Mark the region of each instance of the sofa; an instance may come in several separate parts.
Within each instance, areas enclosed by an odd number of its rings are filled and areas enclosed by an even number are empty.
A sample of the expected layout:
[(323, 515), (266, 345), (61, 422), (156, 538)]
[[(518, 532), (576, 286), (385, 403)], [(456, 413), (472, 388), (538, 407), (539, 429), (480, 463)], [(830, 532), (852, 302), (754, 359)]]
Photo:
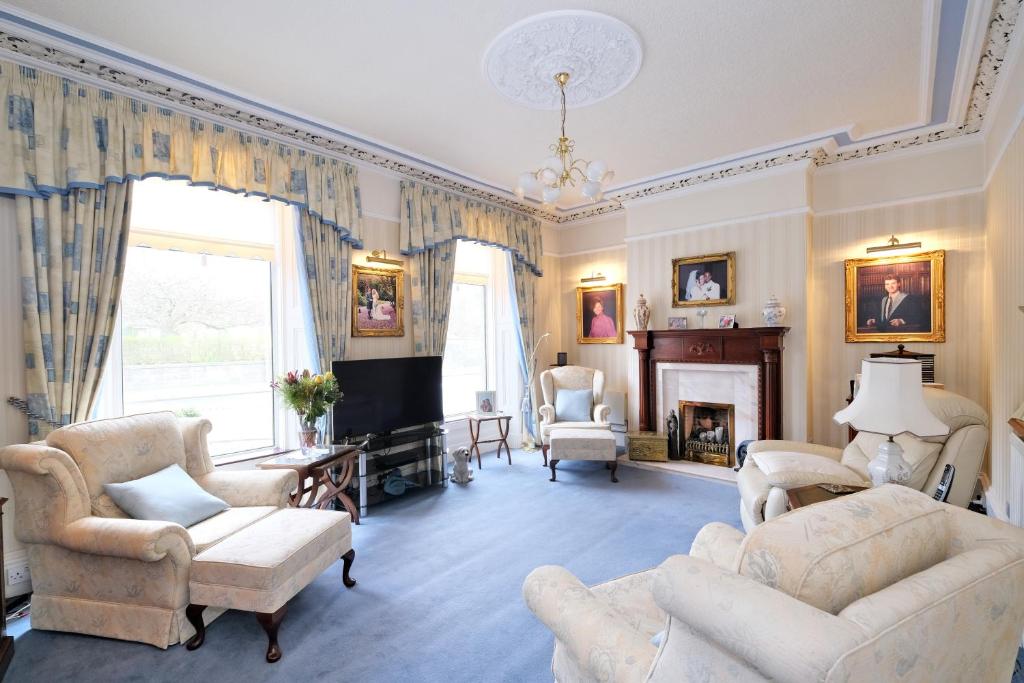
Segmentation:
[(937, 502), (922, 493), (892, 484), (794, 510), (758, 526), (747, 535), (722, 523), (707, 524), (697, 535), (688, 554), (669, 557), (659, 567), (588, 588), (563, 567), (538, 567), (524, 580), (523, 593), (527, 605), (555, 636), (552, 671), (558, 682), (609, 681), (752, 681), (907, 682), (966, 681), (1004, 683), (1010, 680), (1024, 624), (1024, 530), (964, 509)]
[[(0, 448), (0, 466), (11, 479), (16, 504), (15, 535), (27, 548), (32, 585), (32, 625), (34, 629), (66, 631), (153, 644), (161, 648), (188, 640), (196, 631), (184, 615), (190, 599), (190, 566), (194, 557), (287, 506), (290, 493), (298, 486), (294, 470), (216, 471), (205, 442), (212, 424), (206, 419), (179, 419), (169, 411), (75, 424), (51, 432), (43, 442)], [(104, 491), (103, 484), (130, 481), (156, 472), (172, 464), (180, 465), (203, 489), (228, 503), (232, 507), (188, 528), (173, 523), (129, 518)], [(207, 624), (224, 610), (208, 609), (202, 617)]]
[[(880, 443), (888, 437), (861, 431), (844, 449), (787, 440), (760, 440), (749, 445), (746, 458), (737, 476), (741, 496), (740, 509), (743, 525), (749, 531), (758, 524), (788, 511), (787, 489), (814, 484), (865, 487), (872, 485), (867, 467), (876, 454)], [(894, 438), (904, 448), (904, 457), (912, 469), (910, 487), (931, 494), (936, 489), (946, 464), (955, 466), (955, 477), (946, 502), (965, 508), (973, 497), (977, 478), (983, 462), (989, 436), (987, 413), (976, 403), (960, 395), (936, 388), (924, 388), (924, 399), (930, 411), (951, 429), (946, 436), (921, 439), (907, 433)]]

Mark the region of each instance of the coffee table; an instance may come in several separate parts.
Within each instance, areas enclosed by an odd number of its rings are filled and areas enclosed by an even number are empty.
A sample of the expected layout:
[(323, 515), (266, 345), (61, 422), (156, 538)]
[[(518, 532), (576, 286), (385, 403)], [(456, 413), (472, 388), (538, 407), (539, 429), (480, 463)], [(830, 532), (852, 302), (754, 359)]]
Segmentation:
[(351, 515), (353, 523), (359, 524), (359, 509), (345, 491), (351, 481), (355, 471), (355, 461), (359, 453), (359, 448), (354, 445), (332, 445), (311, 450), (308, 454), (298, 451), (291, 451), (258, 464), (261, 469), (291, 469), (297, 471), (299, 483), (297, 489), (290, 497), (290, 504), (294, 507), (326, 509), (337, 499)]

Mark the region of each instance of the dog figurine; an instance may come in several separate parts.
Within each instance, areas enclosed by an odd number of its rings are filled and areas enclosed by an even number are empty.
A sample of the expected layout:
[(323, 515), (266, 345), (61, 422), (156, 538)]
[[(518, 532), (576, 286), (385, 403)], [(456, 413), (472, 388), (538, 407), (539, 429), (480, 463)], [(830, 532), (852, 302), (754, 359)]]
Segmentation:
[(473, 478), (473, 472), (469, 466), (470, 457), (469, 448), (461, 447), (454, 450), (452, 454), (454, 464), (451, 479), (454, 482), (458, 484), (468, 484)]

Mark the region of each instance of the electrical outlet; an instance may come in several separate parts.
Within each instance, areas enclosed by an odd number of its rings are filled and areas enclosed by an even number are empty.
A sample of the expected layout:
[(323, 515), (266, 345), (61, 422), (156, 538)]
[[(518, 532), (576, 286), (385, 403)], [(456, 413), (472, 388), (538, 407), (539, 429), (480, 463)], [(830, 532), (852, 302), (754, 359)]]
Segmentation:
[(7, 584), (12, 586), (29, 581), (29, 569), (27, 564), (14, 566), (7, 569)]

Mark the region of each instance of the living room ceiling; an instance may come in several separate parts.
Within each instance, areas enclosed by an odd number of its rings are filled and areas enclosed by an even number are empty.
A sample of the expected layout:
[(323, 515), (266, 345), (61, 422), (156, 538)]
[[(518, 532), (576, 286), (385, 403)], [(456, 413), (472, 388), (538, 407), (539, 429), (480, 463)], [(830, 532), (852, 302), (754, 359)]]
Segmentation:
[[(558, 112), (519, 106), (497, 92), (482, 71), (482, 58), (490, 42), (509, 25), (537, 13), (570, 7), (602, 12), (624, 21), (639, 34), (644, 57), (637, 78), (613, 97), (568, 112), (567, 127), (581, 157), (604, 159), (617, 173), (611, 189), (628, 188), (660, 177), (832, 135), (846, 142), (947, 120), (963, 27), (971, 5), (982, 0), (862, 0), (856, 2), (715, 0), (630, 0), (557, 3), (546, 0), (480, 3), (463, 0), (435, 3), (382, 0), (371, 2), (312, 0), (284, 5), (270, 0), (180, 1), (142, 4), (129, 0), (13, 0), (9, 5), (60, 25), (70, 34), (163, 69), (406, 154), (491, 189), (509, 192), (519, 172), (538, 167), (558, 133)], [(561, 205), (579, 204), (579, 197), (568, 196)]]

